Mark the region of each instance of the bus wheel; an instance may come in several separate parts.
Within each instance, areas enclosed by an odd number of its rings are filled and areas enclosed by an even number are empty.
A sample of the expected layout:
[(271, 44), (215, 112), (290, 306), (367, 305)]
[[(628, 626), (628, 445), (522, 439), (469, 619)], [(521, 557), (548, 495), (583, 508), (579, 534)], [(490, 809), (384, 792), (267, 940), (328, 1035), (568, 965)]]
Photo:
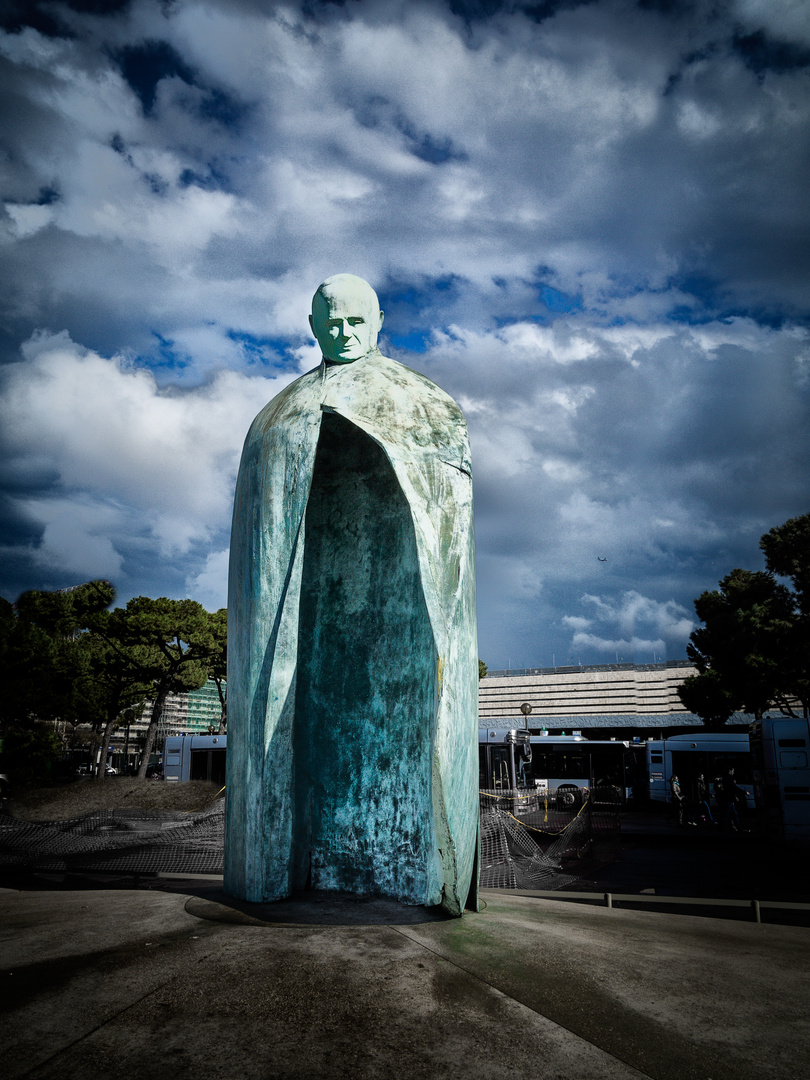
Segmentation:
[(582, 798), (580, 790), (575, 787), (566, 787), (557, 788), (556, 798), (558, 809), (571, 811), (579, 809), (582, 803)]

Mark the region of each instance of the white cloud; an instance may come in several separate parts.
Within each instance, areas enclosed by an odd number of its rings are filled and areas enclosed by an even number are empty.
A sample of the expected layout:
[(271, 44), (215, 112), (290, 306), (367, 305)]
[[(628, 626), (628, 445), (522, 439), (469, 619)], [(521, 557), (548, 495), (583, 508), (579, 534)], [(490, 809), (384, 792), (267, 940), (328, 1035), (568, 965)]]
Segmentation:
[[(16, 504), (44, 531), (35, 555), (40, 563), (49, 559), (69, 570), (93, 571), (118, 579), (127, 565), (122, 556), (137, 538), (152, 550), (152, 558), (194, 557), (195, 547), (227, 535), (238, 459), (247, 429), (256, 412), (293, 377), (267, 378), (220, 371), (208, 384), (189, 390), (159, 389), (151, 372), (79, 348), (65, 334), (36, 337), (25, 349), (26, 359), (3, 370), (4, 391), (0, 407), (6, 456), (11, 461), (34, 461), (47, 493), (33, 498), (16, 497)], [(212, 588), (203, 570), (202, 585)]]
[[(808, 101), (789, 73), (771, 80), (767, 94), (740, 61), (717, 49), (683, 68), (682, 56), (719, 33), (695, 18), (673, 19), (614, 0), (583, 6), (537, 23), (516, 15), (478, 24), (472, 42), (442, 5), (366, 4), (350, 13), (325, 12), (316, 27), (307, 23), (294, 3), (276, 7), (267, 18), (245, 8), (193, 0), (159, 16), (151, 4), (136, 4), (127, 19), (89, 21), (73, 13), (74, 41), (45, 39), (32, 30), (2, 38), (33, 111), (19, 129), (9, 128), (17, 166), (12, 181), (28, 188), (22, 239), (49, 216), (66, 235), (56, 258), (38, 265), (43, 292), (31, 281), (25, 291), (36, 309), (51, 289), (74, 309), (107, 291), (100, 274), (71, 277), (91, 243), (98, 252), (119, 246), (114, 286), (129, 294), (132, 264), (146, 260), (136, 285), (142, 320), (172, 339), (184, 323), (210, 321), (268, 334), (302, 332), (284, 316), (292, 287), (311, 286), (348, 261), (368, 277), (451, 274), (483, 288), (500, 274), (515, 294), (545, 263), (550, 280), (611, 314), (645, 315), (638, 299), (645, 284), (655, 289), (647, 305), (681, 302), (669, 279), (701, 262), (700, 251), (722, 260), (732, 249), (757, 268), (745, 294), (800, 286), (796, 274), (783, 274), (762, 255), (800, 223), (799, 135), (808, 118)], [(193, 87), (175, 76), (157, 83), (155, 108), (148, 117), (110, 56), (148, 41), (166, 40), (194, 74)], [(244, 112), (230, 126), (205, 115), (212, 86)], [(59, 197), (50, 209), (33, 207), (38, 190), (55, 184)], [(574, 340), (554, 353), (559, 363), (583, 358)], [(483, 308), (465, 304), (463, 326), (482, 325)], [(544, 330), (526, 323), (512, 333), (530, 338)], [(696, 132), (708, 147), (701, 158), (692, 152)], [(262, 282), (278, 284), (270, 305)], [(753, 115), (759, 144), (755, 156), (751, 146)], [(775, 211), (788, 228), (773, 232)]]
[(616, 662), (653, 663), (666, 659), (666, 642), (662, 639), (646, 639), (633, 636), (631, 639), (619, 638), (604, 638), (597, 635), (585, 633), (576, 633), (571, 640), (571, 649), (575, 651), (586, 649), (601, 655), (600, 659), (606, 663)]
[[(402, 359), (444, 385), (466, 409), (473, 444), (482, 646), (492, 667), (520, 654), (529, 667), (556, 635), (592, 634), (591, 650), (671, 640), (639, 613), (641, 630), (571, 624), (583, 592), (615, 605), (629, 593), (684, 606), (735, 564), (758, 558), (758, 534), (807, 506), (808, 402), (806, 155), (810, 99), (800, 50), (807, 44), (807, 4), (736, 0), (730, 5), (640, 5), (631, 0), (565, 5), (537, 22), (508, 5), (468, 22), (439, 0), (323, 5), (222, 0), (135, 1), (111, 16), (59, 8), (72, 36), (50, 39), (32, 29), (0, 36), (6, 211), (0, 224), (4, 360), (8, 545), (23, 575), (82, 565), (82, 550), (141, 591), (219, 590), (238, 450), (251, 416), (285, 381), (319, 362), (305, 322), (313, 289), (330, 273), (347, 269), (372, 281), (387, 307), (385, 335), (422, 334), (428, 350)], [(167, 66), (148, 109), (125, 77), (122, 55), (158, 43)], [(738, 35), (761, 32), (762, 56), (745, 56)], [(31, 336), (44, 327), (67, 328), (70, 337)], [(797, 62), (780, 66), (775, 43)]]
[(563, 624), (575, 631), (571, 640), (571, 650), (587, 649), (606, 654), (619, 654), (624, 661), (652, 662), (654, 656), (664, 660), (668, 649), (677, 656), (682, 655), (688, 637), (695, 625), (683, 607), (673, 600), (657, 601), (630, 589), (617, 598), (585, 594), (580, 601), (594, 613), (590, 619), (574, 616), (563, 617)]
[(215, 611), (227, 605), (229, 550), (225, 549), (211, 552), (206, 559), (202, 571), (188, 579), (188, 593), (209, 610)]
[[(535, 663), (530, 628), (545, 639), (544, 618), (585, 634), (569, 646), (610, 659), (610, 651), (650, 659), (651, 651), (683, 656), (692, 599), (736, 565), (759, 566), (758, 537), (772, 524), (804, 510), (804, 474), (794, 468), (795, 439), (807, 409), (797, 385), (797, 367), (806, 348), (805, 332), (788, 326), (775, 331), (741, 319), (706, 323), (702, 328), (652, 323), (645, 327), (597, 328), (577, 313), (555, 323), (555, 334), (538, 339), (537, 354), (513, 348), (513, 339), (500, 333), (437, 335), (423, 368), (460, 401), (468, 419), (473, 452), (482, 651), (494, 668), (519, 655), (527, 667)], [(584, 590), (610, 604), (610, 627), (569, 624)], [(554, 341), (583, 337), (590, 359), (574, 366), (553, 364)], [(521, 612), (508, 623), (491, 613), (511, 605)], [(621, 626), (616, 611), (619, 597), (625, 597)], [(496, 621), (505, 644), (488, 629)], [(789, 432), (784, 441), (774, 437), (774, 431)]]
[(677, 113), (677, 121), (679, 129), (688, 137), (692, 137), (699, 140), (710, 139), (718, 134), (722, 127), (723, 119), (719, 111), (702, 107), (699, 103), (691, 100), (686, 100), (680, 103)]
[(12, 221), (12, 227), (15, 234), (19, 239), (30, 236), (46, 226), (53, 220), (54, 214), (53, 210), (50, 206), (34, 204), (25, 205), (6, 203), (5, 209)]
[(115, 548), (109, 533), (119, 532), (122, 524), (120, 510), (85, 498), (77, 501), (65, 499), (32, 500), (27, 503), (27, 510), (44, 524), (41, 544), (30, 552), (35, 562), (44, 568), (57, 570), (81, 577), (117, 579), (122, 570), (122, 556)]

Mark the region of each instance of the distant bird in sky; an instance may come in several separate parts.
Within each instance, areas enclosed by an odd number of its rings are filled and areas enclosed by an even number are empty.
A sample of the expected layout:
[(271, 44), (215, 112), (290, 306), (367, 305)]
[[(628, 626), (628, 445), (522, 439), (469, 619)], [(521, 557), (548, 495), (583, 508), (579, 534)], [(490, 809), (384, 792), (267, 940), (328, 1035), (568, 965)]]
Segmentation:
[(597, 556), (598, 561), (602, 562), (606, 562), (607, 560), (606, 558), (598, 557)]

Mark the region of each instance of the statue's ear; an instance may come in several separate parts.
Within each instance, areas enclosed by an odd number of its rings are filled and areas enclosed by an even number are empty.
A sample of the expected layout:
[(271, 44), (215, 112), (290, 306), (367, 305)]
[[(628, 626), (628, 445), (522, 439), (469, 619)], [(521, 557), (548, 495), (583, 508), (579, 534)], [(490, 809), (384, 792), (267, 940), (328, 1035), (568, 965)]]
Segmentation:
[(309, 316), (309, 324), (314, 336), (314, 326), (313, 317), (311, 313)]
[(381, 310), (379, 313), (378, 333), (382, 327), (384, 319), (384, 312)]

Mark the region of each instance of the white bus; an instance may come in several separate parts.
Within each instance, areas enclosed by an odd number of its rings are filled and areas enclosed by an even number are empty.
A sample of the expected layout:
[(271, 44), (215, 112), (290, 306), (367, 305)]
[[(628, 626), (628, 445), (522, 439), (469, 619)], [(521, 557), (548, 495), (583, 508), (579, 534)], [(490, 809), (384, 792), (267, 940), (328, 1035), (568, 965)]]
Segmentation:
[(576, 808), (581, 805), (583, 789), (615, 789), (619, 801), (623, 803), (630, 793), (628, 783), (630, 742), (609, 740), (592, 740), (579, 735), (557, 736), (532, 736), (527, 729), (483, 728), (479, 729), (479, 788), (484, 790), (525, 791), (535, 796), (552, 796), (561, 808)]
[(754, 759), (754, 774), (757, 803), (765, 812), (772, 827), (785, 840), (810, 840), (810, 721), (806, 718), (767, 717), (752, 726), (751, 743)]
[(755, 805), (751, 754), (748, 735), (744, 733), (700, 732), (677, 735), (661, 740), (648, 740), (646, 744), (647, 770), (649, 781), (649, 794), (652, 801), (669, 802), (671, 797), (670, 781), (673, 774), (678, 777), (682, 793), (691, 801), (696, 800), (696, 779), (702, 773), (710, 789), (714, 780), (733, 768), (736, 785), (746, 791), (746, 806), (752, 809)]

